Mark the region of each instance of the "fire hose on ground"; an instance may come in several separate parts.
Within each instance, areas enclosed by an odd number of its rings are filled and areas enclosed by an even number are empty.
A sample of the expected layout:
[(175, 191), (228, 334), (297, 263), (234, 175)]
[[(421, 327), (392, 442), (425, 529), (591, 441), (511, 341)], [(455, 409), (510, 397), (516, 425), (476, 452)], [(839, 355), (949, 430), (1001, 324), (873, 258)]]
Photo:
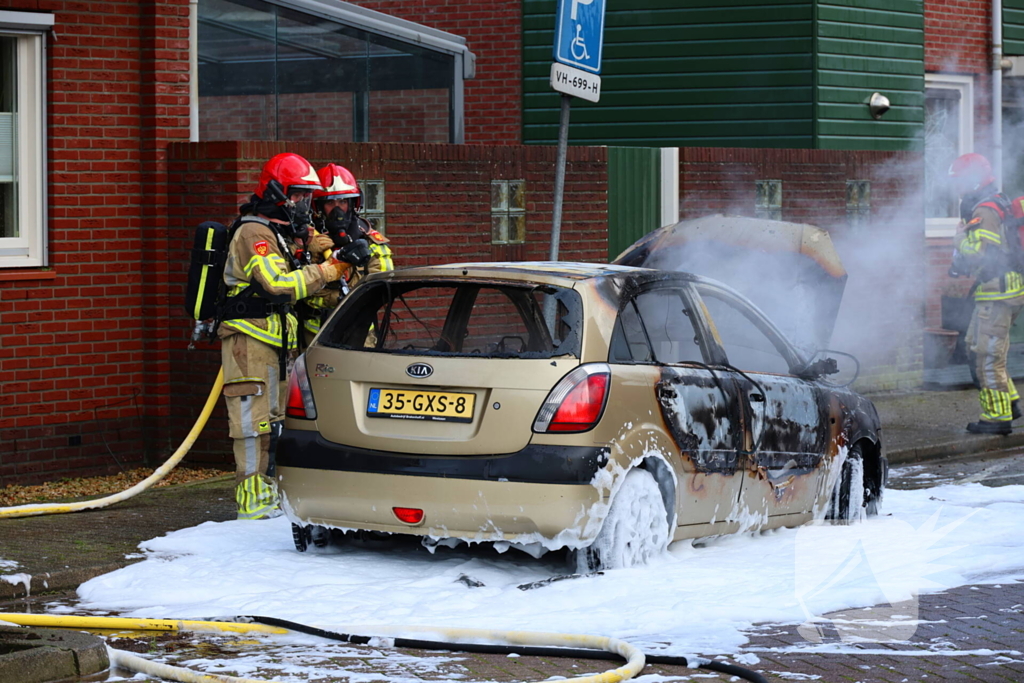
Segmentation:
[(168, 460), (144, 480), (121, 492), (97, 499), (67, 503), (32, 504), (0, 508), (0, 519), (75, 512), (85, 510), (102, 508), (131, 498), (146, 490), (167, 476), (179, 463), (189, 451), (205, 426), (215, 407), (223, 387), (223, 369), (221, 369), (200, 414), (186, 438)]
[[(294, 631), (352, 644), (368, 644), (388, 647), (496, 654), (605, 660), (626, 659), (624, 666), (598, 674), (568, 679), (563, 683), (616, 683), (630, 679), (640, 673), (647, 663), (693, 667), (739, 677), (752, 683), (767, 683), (767, 679), (754, 671), (718, 661), (680, 656), (646, 655), (636, 647), (619, 639), (593, 635), (418, 626), (399, 627), (375, 626), (373, 630), (389, 632), (415, 631), (436, 633), (447, 640), (435, 641), (385, 636), (370, 636), (336, 632), (270, 617), (244, 616), (225, 621), (188, 621), (107, 617), (86, 617), (0, 613), (0, 621), (25, 626), (105, 630), (142, 630), (168, 632), (187, 631), (282, 634)], [(182, 683), (274, 683), (214, 674), (198, 674), (189, 670), (156, 662), (107, 646), (111, 665)], [(470, 642), (473, 640), (491, 641), (487, 643)]]

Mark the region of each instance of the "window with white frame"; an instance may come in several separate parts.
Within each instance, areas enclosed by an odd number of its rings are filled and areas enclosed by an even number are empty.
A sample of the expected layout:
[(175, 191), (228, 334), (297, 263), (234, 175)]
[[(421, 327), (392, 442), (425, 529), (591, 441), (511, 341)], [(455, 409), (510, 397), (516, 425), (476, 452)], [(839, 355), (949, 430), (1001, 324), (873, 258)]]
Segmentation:
[(45, 33), (53, 24), (53, 14), (6, 11), (0, 11), (0, 267), (36, 267), (46, 265), (44, 110), (44, 53)]
[(924, 140), (925, 148), (925, 196), (926, 234), (931, 237), (954, 236), (959, 221), (958, 200), (948, 181), (948, 169), (953, 160), (960, 155), (973, 150), (973, 77), (965, 75), (933, 74), (926, 75)]

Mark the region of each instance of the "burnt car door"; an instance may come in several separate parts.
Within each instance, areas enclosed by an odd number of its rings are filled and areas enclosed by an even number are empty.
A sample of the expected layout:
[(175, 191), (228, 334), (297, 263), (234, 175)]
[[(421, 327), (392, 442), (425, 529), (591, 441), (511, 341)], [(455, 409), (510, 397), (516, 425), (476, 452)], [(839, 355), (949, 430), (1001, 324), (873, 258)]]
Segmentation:
[(646, 286), (626, 302), (618, 317), (610, 355), (610, 363), (651, 364), (656, 372), (653, 388), (663, 421), (680, 454), (679, 466), (682, 472), (677, 490), (680, 526), (727, 521), (727, 512), (734, 507), (740, 491), (739, 452), (743, 442), (742, 409), (738, 386), (728, 374), (709, 367), (704, 337), (695, 325), (696, 316), (685, 283), (668, 281)]
[(803, 514), (811, 510), (821, 484), (821, 465), (827, 442), (828, 413), (823, 389), (816, 382), (795, 376), (791, 371), (803, 365), (800, 355), (769, 320), (747, 300), (728, 289), (707, 283), (694, 283), (710, 337), (709, 345), (722, 354), (720, 360), (730, 366), (728, 373), (740, 388), (740, 396), (746, 418), (745, 445), (740, 466), (744, 473), (740, 497), (742, 513), (753, 524), (770, 516)]

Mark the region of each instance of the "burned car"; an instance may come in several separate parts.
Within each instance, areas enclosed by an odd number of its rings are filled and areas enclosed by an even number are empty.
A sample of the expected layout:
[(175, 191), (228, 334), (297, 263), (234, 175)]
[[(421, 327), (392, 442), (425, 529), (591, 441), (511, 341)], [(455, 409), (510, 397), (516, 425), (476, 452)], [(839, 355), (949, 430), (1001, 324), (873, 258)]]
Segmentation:
[(611, 568), (641, 563), (673, 540), (801, 524), (817, 519), (852, 520), (878, 511), (887, 474), (875, 407), (861, 395), (827, 382), (834, 361), (807, 359), (749, 300), (714, 280), (689, 274), (615, 265), (517, 262), (432, 266), (372, 275), (346, 298), (296, 364), (291, 378), (285, 429), (277, 449), (277, 479), (298, 550), (326, 543), (332, 529), (419, 535), (428, 543), (463, 541), (512, 545), (534, 553), (567, 547), (580, 569)]

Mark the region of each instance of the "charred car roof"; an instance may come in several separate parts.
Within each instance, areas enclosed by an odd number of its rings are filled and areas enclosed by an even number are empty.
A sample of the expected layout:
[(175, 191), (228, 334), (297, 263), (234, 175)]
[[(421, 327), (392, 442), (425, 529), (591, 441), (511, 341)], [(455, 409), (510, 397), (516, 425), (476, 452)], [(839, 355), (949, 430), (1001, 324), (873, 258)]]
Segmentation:
[(517, 262), (468, 262), (408, 268), (372, 274), (367, 281), (387, 279), (429, 279), (441, 277), (497, 278), (510, 280), (555, 282), (560, 281), (578, 281), (599, 278), (624, 279), (631, 276), (645, 281), (661, 279), (672, 279), (720, 284), (718, 281), (689, 273), (610, 264), (575, 262)]

